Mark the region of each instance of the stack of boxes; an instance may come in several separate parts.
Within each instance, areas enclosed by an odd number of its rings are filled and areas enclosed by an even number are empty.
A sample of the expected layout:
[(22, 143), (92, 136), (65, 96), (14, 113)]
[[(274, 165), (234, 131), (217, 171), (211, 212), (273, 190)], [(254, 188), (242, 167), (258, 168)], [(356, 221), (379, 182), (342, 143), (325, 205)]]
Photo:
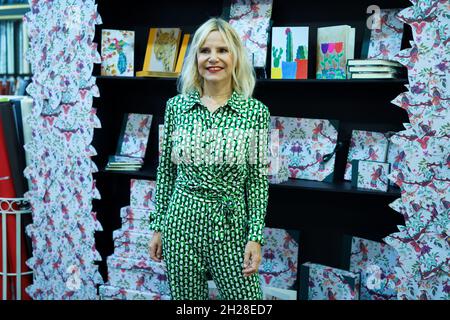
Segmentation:
[(149, 255), (149, 243), (153, 232), (149, 230), (150, 220), (150, 212), (155, 210), (155, 196), (156, 186), (155, 181), (139, 180), (131, 180), (130, 201), (130, 206), (121, 208), (121, 212), (122, 228), (113, 232), (114, 246), (114, 254), (107, 258), (108, 276), (108, 281), (106, 285), (100, 286), (100, 299), (105, 300), (117, 299), (126, 300), (170, 300), (170, 293), (167, 278), (166, 266), (163, 262), (159, 263), (152, 260)]

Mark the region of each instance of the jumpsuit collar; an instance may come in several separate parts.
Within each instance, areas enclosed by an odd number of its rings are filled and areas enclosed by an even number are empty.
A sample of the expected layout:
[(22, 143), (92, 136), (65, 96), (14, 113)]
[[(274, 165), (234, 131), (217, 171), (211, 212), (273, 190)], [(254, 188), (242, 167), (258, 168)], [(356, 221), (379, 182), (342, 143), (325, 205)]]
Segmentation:
[[(239, 93), (234, 89), (232, 94), (225, 104), (231, 107), (235, 111), (239, 114), (243, 115), (246, 107), (246, 99)], [(201, 104), (200, 97), (200, 93), (197, 91), (193, 91), (184, 96), (186, 97), (183, 108), (183, 112), (186, 112), (197, 104)]]

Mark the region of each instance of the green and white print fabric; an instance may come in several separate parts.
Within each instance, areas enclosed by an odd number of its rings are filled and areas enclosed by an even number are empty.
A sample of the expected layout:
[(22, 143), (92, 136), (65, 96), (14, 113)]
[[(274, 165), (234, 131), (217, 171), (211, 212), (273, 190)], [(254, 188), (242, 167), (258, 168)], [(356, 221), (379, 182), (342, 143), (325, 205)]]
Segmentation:
[[(248, 240), (264, 243), (263, 235), (264, 221), (268, 199), (267, 157), (270, 116), (268, 108), (256, 99), (245, 99), (235, 91), (226, 104), (213, 113), (201, 104), (199, 93), (195, 92), (187, 96), (178, 95), (168, 101), (165, 117), (164, 140), (160, 162), (157, 173), (156, 211), (152, 218), (151, 229), (160, 232), (169, 213), (169, 202), (174, 211), (181, 210), (180, 204), (170, 200), (175, 191), (186, 190), (202, 199), (219, 203), (223, 213), (230, 212), (230, 218), (246, 217), (248, 229)], [(189, 195), (192, 212), (194, 216), (199, 210), (192, 196)], [(219, 214), (217, 223), (223, 225), (225, 214)], [(247, 197), (247, 209), (244, 203), (244, 192)]]
[(167, 266), (172, 299), (208, 299), (208, 290), (206, 272), (210, 272), (218, 288), (220, 299), (263, 299), (258, 273), (246, 278), (242, 274), (245, 245), (249, 240), (264, 244), (264, 222), (268, 200), (268, 163), (267, 158), (270, 115), (267, 107), (255, 99), (246, 99), (235, 91), (226, 103), (212, 113), (201, 103), (199, 92), (194, 92), (186, 96), (178, 95), (168, 101), (165, 115), (163, 144), (161, 150), (160, 163), (157, 172), (156, 201), (156, 211), (151, 213), (151, 230), (162, 231), (163, 257)]

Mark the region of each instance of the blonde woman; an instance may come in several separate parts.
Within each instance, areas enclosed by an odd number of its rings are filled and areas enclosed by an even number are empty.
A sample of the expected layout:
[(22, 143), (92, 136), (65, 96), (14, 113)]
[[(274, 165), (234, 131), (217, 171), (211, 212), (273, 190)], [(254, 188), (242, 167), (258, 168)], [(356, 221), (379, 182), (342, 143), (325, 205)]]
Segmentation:
[(178, 84), (180, 94), (168, 100), (165, 112), (164, 127), (164, 141), (157, 174), (156, 209), (152, 216), (151, 228), (155, 233), (149, 245), (150, 254), (153, 260), (161, 261), (163, 255), (167, 266), (169, 283), (173, 299), (208, 300), (207, 271), (211, 274), (222, 299), (262, 299), (258, 270), (261, 259), (261, 247), (264, 243), (263, 230), (268, 198), (268, 186), (266, 153), (270, 115), (267, 107), (252, 97), (255, 81), (254, 72), (238, 35), (228, 23), (218, 18), (212, 18), (199, 27), (194, 36)]

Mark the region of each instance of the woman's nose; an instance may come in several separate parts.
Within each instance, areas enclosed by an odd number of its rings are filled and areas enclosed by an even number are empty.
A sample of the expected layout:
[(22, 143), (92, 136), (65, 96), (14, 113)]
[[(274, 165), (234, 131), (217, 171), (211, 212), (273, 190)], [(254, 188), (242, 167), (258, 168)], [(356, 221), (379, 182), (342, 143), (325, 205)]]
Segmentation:
[(208, 60), (209, 62), (213, 62), (217, 61), (217, 55), (213, 52), (212, 52), (209, 57)]

